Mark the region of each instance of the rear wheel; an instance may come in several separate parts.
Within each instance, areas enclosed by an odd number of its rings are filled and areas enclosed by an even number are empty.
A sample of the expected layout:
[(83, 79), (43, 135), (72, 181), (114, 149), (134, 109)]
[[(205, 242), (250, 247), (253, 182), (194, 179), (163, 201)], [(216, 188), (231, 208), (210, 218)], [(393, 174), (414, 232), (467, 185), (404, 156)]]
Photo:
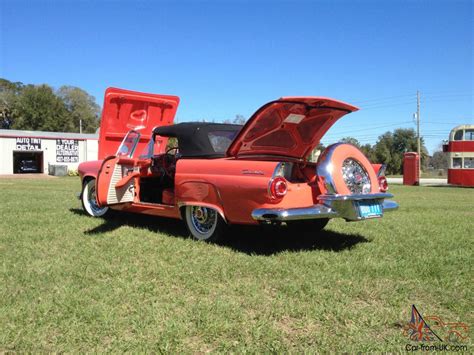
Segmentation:
[(211, 208), (199, 206), (186, 206), (185, 209), (184, 214), (186, 225), (193, 239), (206, 241), (209, 242), (215, 242), (221, 238), (226, 230), (227, 224), (216, 210)]
[(288, 227), (295, 233), (300, 233), (306, 235), (313, 235), (319, 232), (324, 229), (327, 224), (328, 224), (329, 220), (328, 218), (322, 218), (318, 219), (311, 219), (305, 220), (291, 221), (287, 222)]
[(84, 211), (89, 215), (93, 217), (101, 217), (105, 215), (109, 211), (109, 207), (100, 207), (97, 202), (96, 195), (96, 179), (91, 179), (83, 183), (82, 197), (81, 200)]

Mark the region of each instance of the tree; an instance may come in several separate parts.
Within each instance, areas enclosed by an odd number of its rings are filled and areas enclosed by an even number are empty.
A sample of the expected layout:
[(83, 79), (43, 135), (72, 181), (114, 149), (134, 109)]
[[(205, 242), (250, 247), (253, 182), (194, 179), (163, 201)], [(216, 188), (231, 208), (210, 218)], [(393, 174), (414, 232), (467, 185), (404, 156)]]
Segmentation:
[[(377, 163), (383, 163), (387, 165), (387, 172), (390, 174), (398, 174), (402, 173), (403, 159), (403, 153), (410, 151), (417, 151), (417, 140), (415, 131), (412, 129), (398, 128), (393, 133), (387, 132), (380, 136), (374, 147), (375, 159)], [(421, 157), (422, 167), (427, 165), (428, 153), (423, 141), (421, 138)]]
[(80, 88), (69, 86), (63, 86), (56, 92), (49, 85), (25, 85), (20, 82), (12, 82), (0, 77), (0, 128), (5, 129), (44, 130), (52, 131), (79, 132), (79, 125), (82, 120), (83, 132), (95, 132), (99, 124), (100, 107), (95, 102), (95, 98)]
[(345, 137), (341, 139), (340, 142), (350, 144), (356, 146), (358, 148), (362, 147), (361, 146), (360, 142), (355, 138), (351, 137)]
[(246, 118), (242, 115), (238, 114), (236, 115), (235, 115), (234, 119), (226, 119), (222, 122), (224, 123), (229, 124), (238, 124), (242, 125), (245, 124), (246, 120)]
[(18, 129), (33, 130), (56, 131), (61, 131), (65, 132), (72, 131), (73, 127), (72, 121), (64, 103), (54, 92), (50, 86), (45, 84), (37, 86), (28, 85), (24, 88), (19, 96), (15, 106), (16, 116), (11, 128)]
[(435, 169), (444, 169), (444, 170), (448, 169), (448, 154), (447, 154), (442, 151), (436, 151), (433, 155), (430, 160), (430, 165)]
[(398, 173), (399, 162), (396, 156), (392, 155), (393, 135), (391, 132), (387, 132), (380, 136), (377, 142), (374, 146), (374, 150), (375, 160), (376, 163), (384, 163), (387, 167), (387, 173), (393, 174)]
[(376, 162), (376, 158), (374, 150), (372, 146), (371, 145), (367, 143), (367, 144), (360, 146), (359, 148), (361, 151), (368, 159), (371, 163), (375, 163)]
[(16, 107), (18, 96), (21, 92), (24, 86), (22, 82), (11, 82), (5, 79), (0, 78), (0, 129), (10, 129), (14, 122), (16, 114)]
[(372, 163), (376, 162), (377, 159), (374, 152), (373, 147), (369, 144), (362, 145), (356, 138), (350, 137), (345, 137), (341, 139), (341, 142), (351, 144), (358, 148), (368, 159)]
[(72, 123), (74, 131), (79, 132), (80, 121), (82, 121), (82, 132), (94, 133), (98, 127), (99, 123), (100, 107), (95, 103), (95, 98), (83, 90), (79, 88), (71, 86), (61, 86), (57, 92), (58, 97), (62, 100), (70, 116), (69, 119)]

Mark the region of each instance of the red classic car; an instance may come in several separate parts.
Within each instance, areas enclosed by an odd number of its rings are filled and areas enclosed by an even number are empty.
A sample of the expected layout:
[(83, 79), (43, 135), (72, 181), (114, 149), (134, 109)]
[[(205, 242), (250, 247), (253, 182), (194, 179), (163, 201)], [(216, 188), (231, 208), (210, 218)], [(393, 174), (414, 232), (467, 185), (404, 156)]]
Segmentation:
[[(172, 124), (179, 102), (176, 96), (147, 94), (111, 88), (106, 91), (99, 140), (99, 160), (82, 163), (79, 167), (82, 189), (81, 198), (84, 210), (91, 216), (104, 216), (110, 209), (183, 219), (192, 237), (199, 240), (214, 241), (223, 236), (227, 224), (285, 224), (290, 228), (310, 229), (316, 233), (323, 228), (331, 218), (340, 217), (348, 221), (357, 221), (381, 217), (383, 213), (399, 208), (395, 202), (388, 200), (392, 195), (386, 192), (387, 184), (381, 168), (377, 175), (374, 167), (358, 149), (350, 144), (336, 143), (324, 149), (317, 162), (310, 162), (308, 158), (329, 128), (343, 115), (358, 110), (354, 106), (328, 98), (316, 97), (286, 97), (264, 104), (243, 126), (226, 124), (195, 122)], [(168, 141), (172, 136), (177, 146), (169, 146)]]

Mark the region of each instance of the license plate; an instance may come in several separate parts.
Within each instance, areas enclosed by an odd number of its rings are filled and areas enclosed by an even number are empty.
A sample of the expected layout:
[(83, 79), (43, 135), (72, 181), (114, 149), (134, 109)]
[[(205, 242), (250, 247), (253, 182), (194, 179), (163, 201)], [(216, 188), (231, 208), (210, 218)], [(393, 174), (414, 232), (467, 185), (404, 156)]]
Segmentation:
[(383, 214), (382, 208), (380, 203), (379, 202), (368, 200), (370, 201), (358, 201), (359, 216), (363, 219), (370, 218), (374, 218), (381, 217)]

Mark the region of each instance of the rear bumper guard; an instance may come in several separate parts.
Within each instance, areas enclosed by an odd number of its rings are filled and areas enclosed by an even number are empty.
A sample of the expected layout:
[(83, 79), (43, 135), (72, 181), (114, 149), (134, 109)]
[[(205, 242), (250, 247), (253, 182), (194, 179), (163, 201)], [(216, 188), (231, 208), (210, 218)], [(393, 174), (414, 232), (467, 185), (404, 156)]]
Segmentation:
[(380, 203), (384, 213), (398, 209), (398, 204), (393, 201), (384, 199), (393, 197), (393, 195), (388, 193), (376, 193), (374, 194), (332, 195), (323, 195), (319, 196), (320, 203), (309, 207), (284, 209), (278, 208), (269, 208), (255, 209), (252, 213), (252, 218), (257, 221), (268, 222), (279, 222), (297, 220), (325, 218), (333, 218), (340, 217), (350, 221), (355, 221), (367, 219), (359, 215), (358, 201), (372, 201), (375, 203)]

